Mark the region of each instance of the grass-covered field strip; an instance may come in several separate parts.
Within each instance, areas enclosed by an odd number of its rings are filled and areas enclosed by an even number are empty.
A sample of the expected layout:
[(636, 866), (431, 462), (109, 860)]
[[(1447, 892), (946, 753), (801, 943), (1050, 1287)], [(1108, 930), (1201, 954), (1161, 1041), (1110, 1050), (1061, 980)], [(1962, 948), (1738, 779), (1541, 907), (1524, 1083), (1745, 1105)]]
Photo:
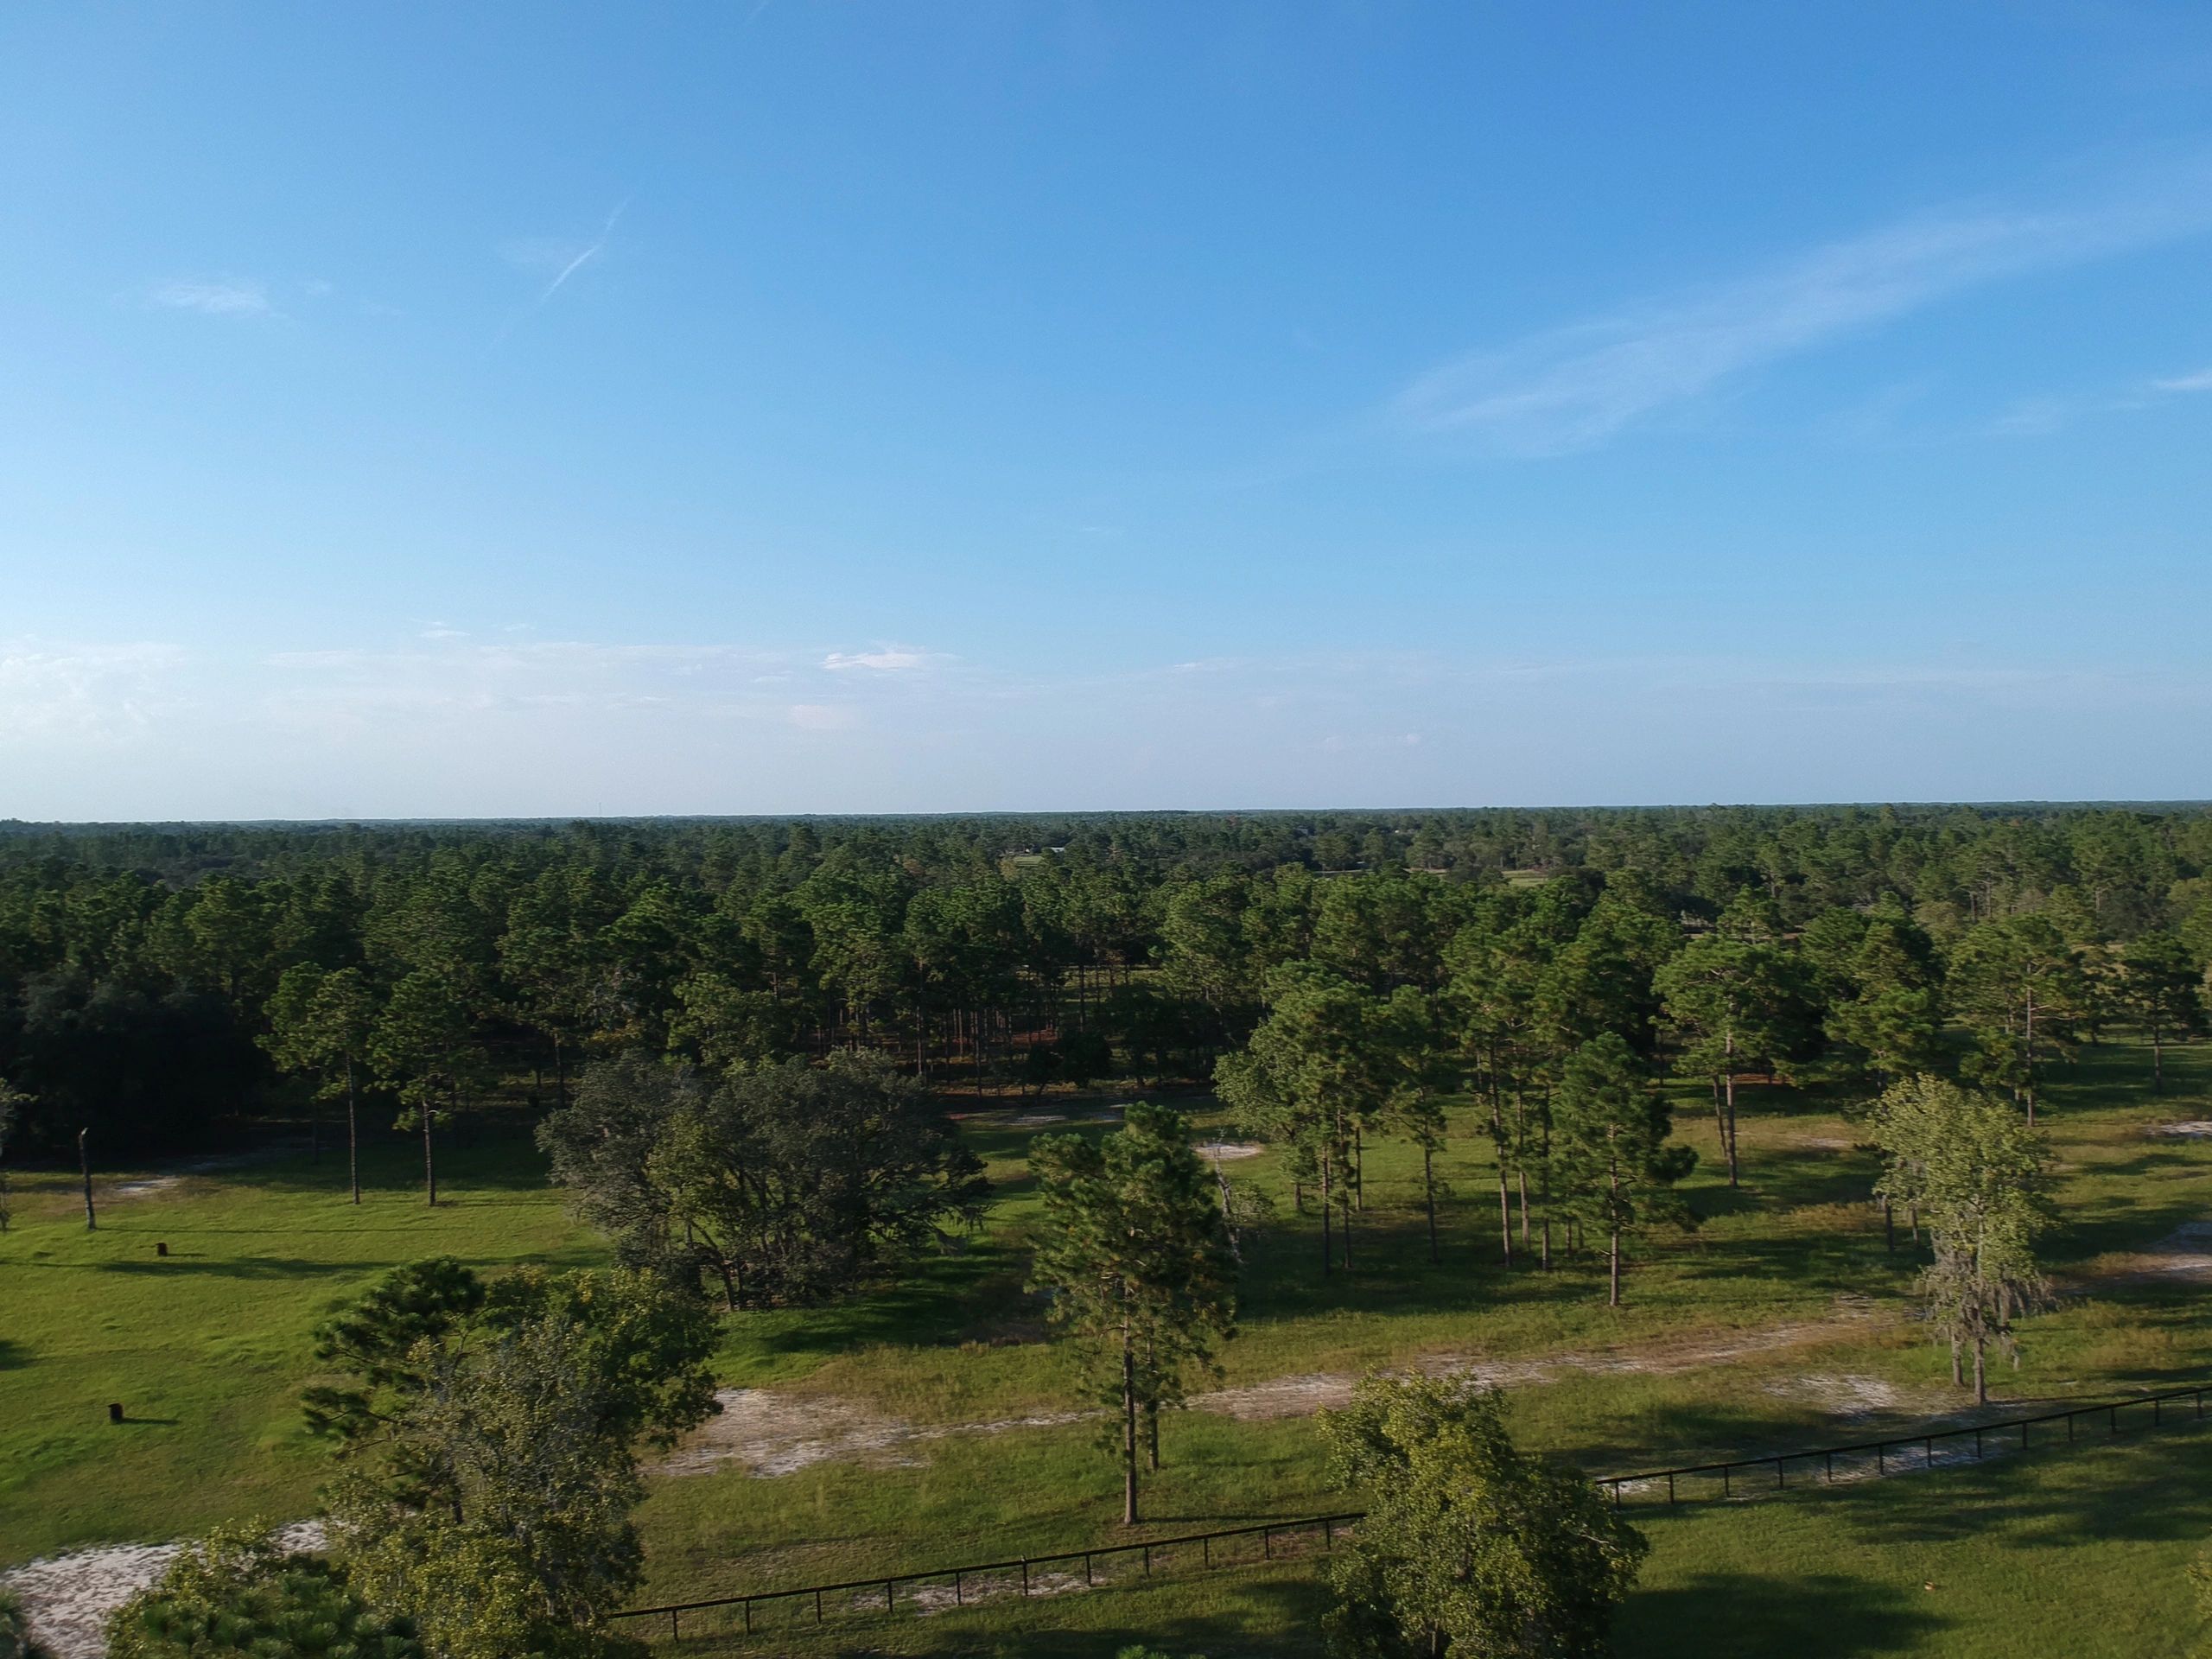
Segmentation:
[[(2176, 1659), (2196, 1650), (2202, 1624), (2185, 1570), (2212, 1529), (2212, 1432), (2184, 1427), (2120, 1442), (1777, 1497), (1638, 1514), (1653, 1550), (1615, 1633), (1618, 1659), (1709, 1659), (1715, 1654), (1828, 1659), (1916, 1653), (1959, 1659), (2005, 1659), (2025, 1651), (2082, 1659)], [(706, 1616), (690, 1616), (702, 1634), (663, 1650), (700, 1656), (765, 1652), (801, 1659), (862, 1654), (934, 1659), (980, 1655), (1039, 1659), (1107, 1659), (1135, 1641), (1217, 1659), (1321, 1655), (1319, 1623), (1327, 1604), (1323, 1566), (1309, 1556), (1294, 1561), (1141, 1579), (1088, 1593), (988, 1601), (961, 1611), (847, 1618), (817, 1631), (805, 1605), (760, 1621), (753, 1643), (712, 1632)]]
[[(1412, 1154), (1370, 1146), (1357, 1269), (1321, 1277), (1314, 1224), (1294, 1217), (1271, 1155), (1228, 1166), (1279, 1196), (1276, 1225), (1248, 1241), (1243, 1333), (1224, 1355), (1230, 1387), (1454, 1355), (1559, 1361), (1511, 1396), (1520, 1432), (1599, 1472), (1834, 1440), (1958, 1408), (1942, 1361), (1902, 1316), (1914, 1256), (1886, 1254), (1851, 1127), (1818, 1100), (1752, 1091), (1739, 1193), (1707, 1166), (1690, 1183), (1701, 1231), (1654, 1240), (1630, 1276), (1629, 1306), (1607, 1310), (1596, 1264), (1502, 1272), (1486, 1147), (1472, 1113), (1456, 1114), (1443, 1264), (1428, 1265)], [(484, 1266), (599, 1262), (601, 1246), (568, 1219), (518, 1128), (445, 1154), (438, 1210), (423, 1207), (410, 1146), (378, 1141), (362, 1207), (344, 1203), (342, 1160), (287, 1157), (122, 1198), (104, 1173), (100, 1230), (86, 1233), (69, 1173), (17, 1176), (16, 1230), (0, 1238), (0, 1564), (89, 1543), (175, 1537), (225, 1518), (308, 1513), (324, 1464), (294, 1408), (316, 1319), (388, 1264), (447, 1250)], [(2178, 1568), (2204, 1526), (2188, 1497), (2205, 1453), (2146, 1446), (1730, 1510), (1655, 1517), (1655, 1554), (1623, 1650), (1672, 1654), (1670, 1630), (1783, 1612), (1790, 1572), (1807, 1573), (1814, 1612), (1827, 1579), (1912, 1589), (1864, 1605), (1896, 1642), (1807, 1651), (2000, 1651), (1965, 1643), (2028, 1548), (2055, 1562), (2069, 1540), (2089, 1564), (2063, 1577), (2157, 1580), (2161, 1640), (2188, 1605)], [(654, 1601), (1072, 1548), (1116, 1538), (1113, 1476), (1085, 1424), (947, 1436), (768, 1479), (720, 1472), (656, 1482), (644, 1513)], [(2127, 1276), (2128, 1257), (2212, 1211), (2212, 1145), (2145, 1134), (2155, 1122), (2211, 1116), (2212, 1050), (2171, 1055), (2168, 1092), (2152, 1097), (2140, 1049), (2093, 1049), (2050, 1102), (2065, 1224), (2047, 1254), (2076, 1293), (2027, 1326), (2024, 1365), (1994, 1373), (2000, 1405), (2196, 1382), (2212, 1370), (2201, 1281)], [(997, 1116), (968, 1124), (997, 1189), (983, 1234), (896, 1288), (838, 1306), (733, 1319), (718, 1365), (725, 1383), (824, 1396), (908, 1424), (977, 1423), (1073, 1406), (1069, 1373), (1021, 1292), (1030, 1198), (1022, 1153), (1033, 1132)], [(1331, 1509), (1311, 1422), (1192, 1413), (1173, 1417), (1147, 1510), (1162, 1532)], [(1312, 1631), (1311, 1573), (1284, 1571), (1034, 1603), (1023, 1652), (1106, 1652), (1133, 1632), (1215, 1655), (1255, 1650), (1236, 1630)], [(892, 1651), (939, 1652), (1008, 1615), (988, 1608), (871, 1633)], [(2067, 1653), (2169, 1651), (2124, 1641), (2125, 1623), (2082, 1614), (2094, 1639), (2048, 1644)], [(1700, 1364), (1698, 1357), (1780, 1324), (1803, 1327), (1789, 1343)], [(1699, 1096), (1682, 1096), (1679, 1134), (1709, 1154), (1713, 1131)], [(1946, 1529), (1990, 1516), (1986, 1594), (1974, 1537)], [(1702, 1574), (1747, 1578), (1740, 1595), (1692, 1595)], [(136, 1421), (108, 1426), (107, 1401), (124, 1401)], [(1700, 1650), (1762, 1650), (1746, 1634)], [(1840, 1423), (1844, 1402), (1873, 1415)]]

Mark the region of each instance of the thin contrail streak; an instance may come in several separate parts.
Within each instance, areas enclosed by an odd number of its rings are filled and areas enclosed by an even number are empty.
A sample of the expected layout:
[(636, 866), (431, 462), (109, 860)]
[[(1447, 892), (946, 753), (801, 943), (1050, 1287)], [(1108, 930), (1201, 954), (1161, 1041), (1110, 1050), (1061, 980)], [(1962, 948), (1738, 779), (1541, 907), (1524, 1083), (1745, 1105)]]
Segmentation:
[(551, 281), (539, 296), (537, 304), (543, 305), (580, 269), (602, 253), (630, 199), (626, 197), (609, 214), (598, 238), (568, 263)]
[(495, 346), (502, 343), (523, 321), (543, 307), (576, 272), (604, 252), (618, 224), (632, 198), (626, 196), (609, 213), (596, 238), (564, 264), (538, 296), (502, 325), (491, 343)]

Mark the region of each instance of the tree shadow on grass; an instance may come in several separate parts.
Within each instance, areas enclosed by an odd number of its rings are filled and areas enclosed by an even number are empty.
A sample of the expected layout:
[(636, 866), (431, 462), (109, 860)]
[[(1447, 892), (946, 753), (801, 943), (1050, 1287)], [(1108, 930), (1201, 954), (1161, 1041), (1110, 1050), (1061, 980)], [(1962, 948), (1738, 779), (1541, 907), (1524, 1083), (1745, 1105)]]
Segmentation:
[(1938, 1542), (1968, 1537), (1988, 1538), (2001, 1526), (2007, 1547), (2030, 1552), (2119, 1540), (2145, 1542), (2199, 1538), (2212, 1528), (2212, 1437), (2184, 1427), (2011, 1455), (1979, 1467), (1906, 1476), (1853, 1491), (1840, 1507), (1859, 1535), (1877, 1544)]
[(1789, 1654), (1793, 1659), (1856, 1659), (1859, 1656), (1919, 1651), (1945, 1627), (1946, 1621), (1897, 1585), (1838, 1574), (1770, 1576), (1714, 1571), (1669, 1588), (1637, 1592), (1626, 1605), (1616, 1630), (1614, 1650), (1623, 1659), (1712, 1659), (1712, 1656)]

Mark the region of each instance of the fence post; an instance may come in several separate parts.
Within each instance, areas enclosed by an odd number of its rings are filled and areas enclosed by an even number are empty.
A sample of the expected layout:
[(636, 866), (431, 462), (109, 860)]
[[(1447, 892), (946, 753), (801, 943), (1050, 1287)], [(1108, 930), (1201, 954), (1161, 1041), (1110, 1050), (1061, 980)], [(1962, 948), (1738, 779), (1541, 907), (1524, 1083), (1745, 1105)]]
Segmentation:
[(1328, 1517), (1324, 1517), (1323, 1523), (1325, 1540), (1325, 1550), (1333, 1549), (1332, 1520)]
[(1025, 1557), (1020, 1563), (1021, 1582), (1021, 1593), (1027, 1598), (1030, 1593), (1030, 1579), (1028, 1560)]
[(1086, 1588), (1093, 1586), (1092, 1555), (1087, 1551), (1084, 1556)]
[(887, 1612), (895, 1611), (894, 1593), (894, 1581), (887, 1579), (886, 1583)]
[(818, 1588), (814, 1594), (814, 1602), (817, 1624), (823, 1624), (823, 1612), (822, 1592)]
[(1670, 1471), (1667, 1475), (1668, 1501), (1670, 1507), (1674, 1506), (1676, 1501), (1675, 1491), (1675, 1478), (1674, 1472)]
[(957, 1569), (954, 1575), (957, 1607), (963, 1605), (963, 1573)]
[(1202, 1567), (1211, 1569), (1211, 1552), (1210, 1548), (1211, 1535), (1201, 1537), (1202, 1551)]
[(1152, 1572), (1152, 1558), (1150, 1547), (1148, 1543), (1143, 1547), (1143, 1569), (1145, 1576), (1149, 1577)]
[(753, 1632), (753, 1604), (752, 1599), (747, 1597), (741, 1605), (745, 1633), (749, 1637)]
[(671, 1607), (670, 1611), (671, 1641), (677, 1640), (679, 1636), (679, 1612), (676, 1608)]
[(1724, 1499), (1731, 1496), (1730, 1474), (1730, 1465), (1723, 1464), (1722, 1470), (1724, 1493)]
[(1263, 1545), (1263, 1559), (1271, 1559), (1271, 1529), (1262, 1528)]
[(1983, 1456), (1983, 1432), (1980, 1427), (1977, 1426), (1974, 1432), (1974, 1440), (1977, 1460), (1980, 1460)]
[(1833, 1484), (1834, 1477), (1834, 1452), (1831, 1449), (1825, 1453), (1825, 1466), (1824, 1479), (1827, 1484)]

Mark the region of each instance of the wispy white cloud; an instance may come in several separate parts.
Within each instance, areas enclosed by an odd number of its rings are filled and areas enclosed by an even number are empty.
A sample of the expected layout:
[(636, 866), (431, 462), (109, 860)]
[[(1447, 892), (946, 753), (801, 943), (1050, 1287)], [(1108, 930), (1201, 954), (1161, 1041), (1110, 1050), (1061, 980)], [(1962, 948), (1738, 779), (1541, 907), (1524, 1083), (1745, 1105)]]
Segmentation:
[(1639, 423), (1702, 398), (1755, 370), (1993, 283), (2145, 248), (2212, 229), (2212, 155), (2200, 155), (2116, 179), (2071, 202), (2036, 207), (1975, 204), (1919, 216), (1816, 249), (1769, 270), (1696, 290), (1652, 298), (1619, 311), (1442, 364), (1415, 378), (1393, 401), (1392, 412), (1402, 428), (1420, 434), (1459, 435), (1500, 454), (1541, 457), (1591, 448)]
[(83, 645), (32, 641), (0, 643), (0, 746), (44, 740), (112, 741), (143, 732), (175, 696), (180, 671), (188, 666), (188, 654), (176, 645), (157, 643)]
[(2191, 394), (2212, 391), (2212, 366), (2194, 372), (2153, 381), (2153, 390), (2171, 394)]
[(900, 672), (925, 668), (948, 660), (942, 655), (910, 646), (888, 645), (869, 651), (855, 652), (830, 652), (822, 659), (821, 667), (834, 673), (857, 670), (878, 672)]
[(171, 281), (155, 284), (146, 294), (149, 302), (159, 308), (190, 312), (210, 316), (240, 317), (262, 317), (276, 315), (264, 284), (256, 282), (235, 281), (209, 282)]

